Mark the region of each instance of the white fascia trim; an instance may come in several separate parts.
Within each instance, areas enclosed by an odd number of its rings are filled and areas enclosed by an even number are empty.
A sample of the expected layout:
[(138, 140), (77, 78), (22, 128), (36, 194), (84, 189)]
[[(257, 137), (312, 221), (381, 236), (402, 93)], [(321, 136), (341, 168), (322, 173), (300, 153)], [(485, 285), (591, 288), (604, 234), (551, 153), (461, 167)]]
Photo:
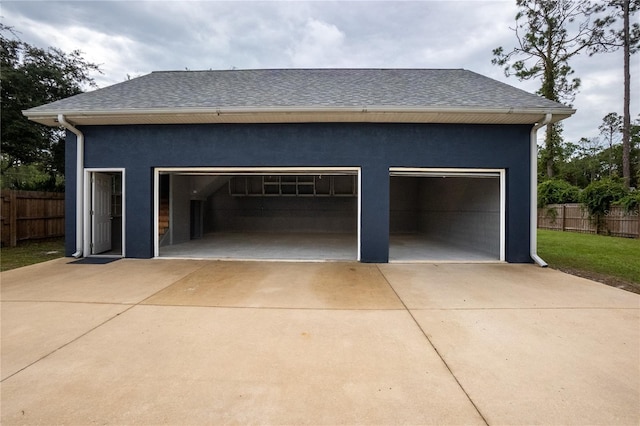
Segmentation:
[(407, 107), (368, 105), (360, 106), (330, 107), (280, 107), (276, 106), (268, 107), (218, 107), (196, 108), (171, 108), (87, 110), (39, 111), (22, 111), (26, 117), (34, 121), (56, 123), (58, 114), (62, 114), (76, 120), (106, 118), (119, 119), (137, 117), (157, 117), (158, 122), (166, 121), (161, 117), (206, 116), (214, 115), (220, 117), (228, 116), (232, 117), (245, 116), (277, 115), (288, 116), (290, 122), (295, 122), (295, 116), (301, 114), (305, 116), (315, 113), (320, 115), (327, 114), (357, 114), (366, 117), (367, 113), (378, 114), (432, 114), (489, 115), (495, 114), (518, 115), (538, 115), (542, 117), (551, 114), (559, 118), (563, 118), (574, 114), (577, 110), (569, 108), (515, 108), (511, 107), (497, 108), (419, 107)]

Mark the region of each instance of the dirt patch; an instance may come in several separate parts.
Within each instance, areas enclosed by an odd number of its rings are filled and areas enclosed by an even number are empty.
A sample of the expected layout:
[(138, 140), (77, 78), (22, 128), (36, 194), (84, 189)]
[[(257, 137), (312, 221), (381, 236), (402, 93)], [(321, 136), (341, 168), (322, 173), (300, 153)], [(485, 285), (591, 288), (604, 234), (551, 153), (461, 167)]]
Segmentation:
[(607, 275), (589, 271), (585, 271), (571, 268), (554, 268), (556, 269), (569, 274), (592, 280), (614, 287), (638, 294), (640, 294), (640, 283), (631, 282)]

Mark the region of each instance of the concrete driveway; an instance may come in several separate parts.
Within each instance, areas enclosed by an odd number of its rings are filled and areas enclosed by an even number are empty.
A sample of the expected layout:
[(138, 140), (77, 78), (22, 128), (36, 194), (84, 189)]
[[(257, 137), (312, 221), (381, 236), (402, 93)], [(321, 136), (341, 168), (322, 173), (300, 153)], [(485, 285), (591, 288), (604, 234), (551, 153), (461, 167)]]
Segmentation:
[(502, 424), (640, 424), (640, 296), (577, 277), (530, 265), (488, 264), (398, 264), (231, 262), (176, 260), (120, 260), (104, 265), (75, 264), (67, 258), (2, 273), (1, 419), (3, 424)]

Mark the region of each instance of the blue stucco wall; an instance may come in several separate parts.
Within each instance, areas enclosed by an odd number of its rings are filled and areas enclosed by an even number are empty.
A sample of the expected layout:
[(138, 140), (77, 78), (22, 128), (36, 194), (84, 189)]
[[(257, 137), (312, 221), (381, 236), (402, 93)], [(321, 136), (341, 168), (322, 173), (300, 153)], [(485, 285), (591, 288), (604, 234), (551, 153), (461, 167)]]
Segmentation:
[[(79, 128), (85, 134), (85, 167), (126, 168), (126, 252), (128, 257), (147, 258), (153, 256), (153, 167), (310, 166), (336, 167), (357, 166), (362, 167), (361, 259), (365, 262), (388, 262), (389, 230), (389, 167), (507, 168), (507, 227), (506, 260), (510, 262), (530, 262), (529, 249), (529, 145), (530, 125), (511, 125), (382, 124), (378, 123), (305, 123), (298, 124), (139, 125), (133, 126), (88, 126)], [(66, 158), (67, 193), (66, 212), (75, 212), (75, 136), (68, 132)], [(75, 214), (66, 214), (67, 256), (75, 251)]]

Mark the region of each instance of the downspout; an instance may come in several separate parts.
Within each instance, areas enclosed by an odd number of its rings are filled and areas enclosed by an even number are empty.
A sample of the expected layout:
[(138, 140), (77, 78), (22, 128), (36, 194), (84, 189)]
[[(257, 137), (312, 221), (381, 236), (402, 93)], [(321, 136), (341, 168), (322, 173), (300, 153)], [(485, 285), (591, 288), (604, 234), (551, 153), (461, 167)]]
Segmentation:
[(76, 163), (76, 251), (71, 255), (75, 258), (79, 258), (83, 256), (84, 204), (84, 137), (83, 133), (71, 124), (67, 122), (63, 114), (58, 114), (58, 122), (66, 129), (72, 132), (77, 136)]
[(530, 256), (534, 261), (537, 264), (542, 267), (547, 267), (548, 265), (543, 259), (538, 256), (537, 251), (537, 131), (541, 128), (549, 124), (552, 119), (552, 113), (547, 113), (543, 121), (537, 124), (532, 128), (530, 136), (530, 222)]

